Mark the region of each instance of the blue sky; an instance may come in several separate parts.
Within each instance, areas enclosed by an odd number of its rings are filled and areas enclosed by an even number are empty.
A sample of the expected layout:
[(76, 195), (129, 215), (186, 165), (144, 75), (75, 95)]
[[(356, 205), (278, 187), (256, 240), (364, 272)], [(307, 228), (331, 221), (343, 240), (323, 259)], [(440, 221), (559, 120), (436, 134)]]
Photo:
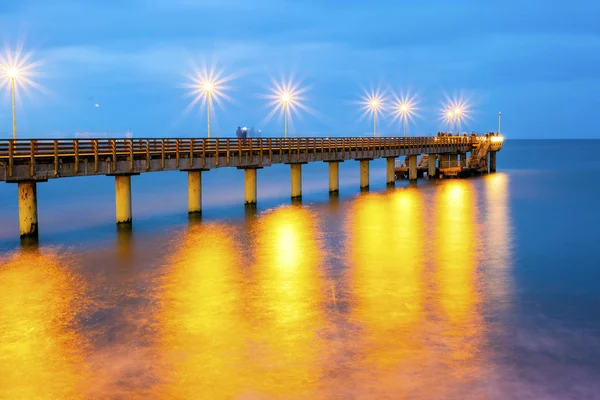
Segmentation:
[[(19, 135), (41, 137), (89, 132), (118, 135), (130, 129), (134, 136), (201, 136), (206, 134), (206, 114), (198, 109), (183, 113), (191, 99), (182, 86), (194, 63), (214, 62), (228, 73), (240, 74), (229, 93), (236, 101), (216, 110), (213, 135), (232, 136), (237, 125), (255, 125), (271, 136), (282, 134), (282, 121), (264, 121), (269, 111), (260, 95), (268, 92), (271, 78), (293, 75), (309, 87), (306, 104), (318, 112), (315, 116), (304, 113), (294, 118), (294, 135), (366, 135), (373, 127), (369, 119), (360, 120), (358, 101), (364, 88), (379, 87), (391, 93), (411, 90), (419, 95), (421, 116), (408, 130), (414, 134), (431, 134), (447, 127), (438, 117), (445, 96), (467, 98), (472, 106), (472, 119), (463, 123), (463, 130), (496, 130), (498, 110), (503, 112), (502, 131), (510, 138), (599, 138), (595, 114), (600, 108), (600, 1), (555, 2), (534, 0), (493, 2), (481, 1), (395, 1), (271, 0), (255, 1), (229, 0), (116, 0), (94, 1), (56, 0), (19, 0), (0, 4), (0, 37), (6, 47), (21, 43), (44, 63), (36, 79), (46, 90), (20, 92), (18, 108)], [(9, 136), (11, 127), (9, 98), (6, 92), (0, 99), (0, 135)], [(377, 130), (383, 134), (400, 134), (400, 125), (384, 119)]]

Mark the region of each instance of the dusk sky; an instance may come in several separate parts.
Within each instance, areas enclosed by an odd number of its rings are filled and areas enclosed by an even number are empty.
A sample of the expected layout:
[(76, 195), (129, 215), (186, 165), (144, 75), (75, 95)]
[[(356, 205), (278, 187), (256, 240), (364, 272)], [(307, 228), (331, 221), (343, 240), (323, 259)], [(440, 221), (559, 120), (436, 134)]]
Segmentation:
[[(316, 111), (315, 115), (304, 113), (294, 117), (294, 136), (367, 135), (372, 129), (371, 119), (361, 119), (359, 100), (365, 88), (380, 88), (389, 94), (410, 91), (419, 95), (419, 116), (408, 130), (413, 134), (433, 134), (448, 127), (439, 118), (439, 110), (446, 97), (464, 97), (472, 105), (471, 119), (463, 124), (462, 131), (491, 131), (497, 128), (497, 111), (502, 111), (502, 132), (509, 138), (600, 138), (596, 117), (600, 106), (600, 4), (599, 0), (558, 2), (536, 0), (492, 2), (480, 1), (394, 1), (272, 0), (252, 1), (230, 0), (108, 0), (102, 1), (20, 0), (0, 2), (0, 38), (5, 48), (23, 44), (24, 50), (33, 52), (33, 59), (44, 60), (35, 79), (44, 89), (20, 91), (18, 106), (19, 137), (69, 135), (90, 131), (117, 136), (131, 130), (134, 136), (204, 136), (206, 132), (206, 113), (198, 108), (184, 112), (191, 99), (182, 87), (195, 64), (214, 63), (227, 74), (238, 74), (228, 94), (236, 100), (217, 109), (213, 130), (214, 136), (233, 136), (237, 125), (256, 126), (267, 136), (282, 135), (283, 126), (276, 118), (264, 121), (269, 112), (261, 95), (268, 93), (272, 79), (293, 76), (309, 88), (305, 105)], [(0, 100), (0, 136), (9, 138), (11, 130), (10, 97), (5, 89)], [(386, 135), (401, 134), (401, 125), (388, 119), (381, 121), (379, 131)]]

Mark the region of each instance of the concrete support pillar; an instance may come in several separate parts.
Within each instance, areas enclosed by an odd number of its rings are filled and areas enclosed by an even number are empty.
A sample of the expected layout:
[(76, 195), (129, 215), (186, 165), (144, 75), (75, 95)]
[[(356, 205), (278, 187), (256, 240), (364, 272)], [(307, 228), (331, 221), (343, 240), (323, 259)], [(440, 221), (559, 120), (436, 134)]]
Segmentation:
[(127, 175), (116, 175), (115, 178), (116, 200), (116, 220), (117, 224), (132, 224), (131, 192), (131, 176)]
[(290, 164), (291, 178), (291, 198), (298, 198), (302, 196), (302, 164)]
[(18, 197), (19, 219), (20, 235), (21, 239), (38, 239), (38, 224), (37, 201), (37, 197), (36, 182), (18, 182)]
[(245, 205), (255, 205), (257, 202), (257, 169), (245, 169), (244, 172), (245, 197)]
[(339, 162), (329, 162), (329, 191), (330, 193), (334, 193), (339, 191)]
[(391, 157), (390, 158), (386, 158), (386, 184), (391, 185), (395, 184), (395, 158)]
[(458, 154), (451, 154), (450, 157), (450, 167), (457, 167), (459, 165), (458, 162)]
[(188, 212), (191, 214), (200, 213), (202, 209), (202, 178), (201, 171), (197, 170), (192, 171), (188, 171)]
[(369, 186), (369, 164), (370, 160), (360, 160), (360, 188), (363, 189), (367, 189)]
[(488, 154), (490, 155), (489, 160), (489, 172), (491, 173), (495, 173), (496, 171), (496, 164), (497, 152), (493, 151), (492, 151)]
[(465, 167), (467, 166), (467, 154), (465, 153), (460, 153), (460, 166)]
[(409, 157), (409, 180), (412, 181), (416, 181), (418, 176), (417, 163), (417, 157), (416, 155), (412, 155), (410, 156)]
[(429, 154), (428, 157), (428, 173), (427, 171), (428, 178), (431, 178), (435, 176), (437, 171), (436, 164), (436, 154)]

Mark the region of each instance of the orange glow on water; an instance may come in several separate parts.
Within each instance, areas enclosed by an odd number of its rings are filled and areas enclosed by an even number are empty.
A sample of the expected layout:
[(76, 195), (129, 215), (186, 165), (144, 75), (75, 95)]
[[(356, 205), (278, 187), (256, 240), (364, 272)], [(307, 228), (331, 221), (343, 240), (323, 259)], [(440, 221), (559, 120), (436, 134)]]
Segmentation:
[(243, 304), (240, 298), (239, 259), (232, 232), (221, 225), (196, 225), (182, 239), (180, 247), (171, 260), (169, 269), (162, 281), (158, 321), (160, 332), (158, 348), (161, 358), (161, 370), (170, 372), (161, 376), (166, 383), (157, 389), (158, 397), (171, 398), (196, 398), (201, 394), (203, 398), (217, 399), (234, 397), (243, 388), (243, 365), (245, 357), (244, 341)]
[(488, 277), (489, 286), (487, 291), (489, 295), (490, 307), (497, 309), (505, 309), (509, 298), (510, 282), (509, 273), (512, 262), (512, 249), (509, 208), (508, 200), (509, 196), (509, 179), (507, 175), (502, 173), (496, 173), (485, 177), (486, 219), (487, 233), (485, 243), (487, 266), (486, 273)]
[(354, 297), (352, 312), (352, 320), (362, 328), (366, 339), (364, 353), (366, 363), (372, 367), (390, 367), (411, 359), (419, 350), (419, 346), (413, 339), (414, 330), (423, 317), (424, 289), (423, 275), (424, 257), (423, 251), (424, 241), (422, 219), (422, 200), (419, 191), (410, 189), (397, 191), (388, 195), (370, 195), (359, 198), (352, 209), (348, 227), (350, 231), (349, 246), (349, 255), (352, 266), (351, 277), (352, 292)]
[(477, 207), (471, 182), (456, 180), (441, 185), (436, 192), (436, 206), (435, 259), (437, 294), (441, 319), (446, 322), (441, 333), (450, 347), (449, 357), (443, 360), (452, 366), (458, 381), (471, 379), (468, 377), (479, 369), (478, 354), (481, 349), (482, 337), (485, 331), (480, 313), (480, 288), (478, 282), (478, 254), (479, 238), (475, 222)]
[(282, 396), (305, 395), (312, 393), (320, 382), (322, 371), (322, 362), (327, 351), (319, 331), (325, 329), (324, 310), (324, 291), (321, 268), (322, 254), (316, 231), (317, 222), (311, 212), (301, 207), (283, 207), (269, 213), (259, 219), (253, 230), (256, 239), (253, 272), (256, 278), (256, 291), (253, 308), (257, 311), (253, 334), (255, 345), (254, 350), (262, 355), (260, 363), (254, 362), (256, 376), (254, 381), (260, 385), (261, 392)]
[(445, 314), (452, 321), (460, 322), (472, 312), (477, 300), (475, 291), (476, 267), (476, 235), (473, 204), (473, 193), (469, 183), (465, 181), (453, 181), (441, 186), (438, 190), (436, 201), (436, 256), (440, 301)]
[(73, 327), (82, 293), (82, 284), (77, 276), (69, 272), (64, 260), (52, 253), (23, 252), (10, 257), (5, 264), (0, 264), (0, 398), (13, 399), (66, 399), (83, 398), (84, 386), (89, 378), (85, 363), (85, 355), (86, 343)]

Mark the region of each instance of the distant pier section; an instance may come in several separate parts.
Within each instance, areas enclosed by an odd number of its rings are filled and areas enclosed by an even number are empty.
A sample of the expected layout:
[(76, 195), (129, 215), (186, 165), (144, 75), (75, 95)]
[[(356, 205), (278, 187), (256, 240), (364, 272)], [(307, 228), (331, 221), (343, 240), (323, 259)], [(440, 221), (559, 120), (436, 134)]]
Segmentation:
[(174, 138), (98, 139), (32, 139), (0, 140), (0, 181), (18, 184), (20, 234), (22, 239), (37, 239), (38, 232), (36, 184), (53, 179), (81, 176), (106, 175), (115, 177), (116, 221), (120, 226), (132, 224), (131, 177), (142, 173), (177, 170), (188, 173), (188, 213), (200, 213), (202, 208), (202, 172), (217, 168), (237, 168), (244, 171), (244, 183), (245, 203), (251, 206), (257, 203), (257, 170), (276, 164), (290, 164), (290, 193), (292, 198), (302, 197), (302, 165), (311, 162), (328, 162), (329, 190), (334, 193), (339, 190), (339, 163), (352, 160), (360, 162), (360, 188), (369, 188), (369, 161), (380, 158), (386, 158), (386, 182), (392, 186), (397, 178), (415, 180), (422, 175), (430, 178), (459, 177), (496, 171), (496, 152), (502, 148), (502, 137), (491, 134), (483, 136), (384, 137), (370, 138), (345, 137), (265, 138), (232, 139)]

